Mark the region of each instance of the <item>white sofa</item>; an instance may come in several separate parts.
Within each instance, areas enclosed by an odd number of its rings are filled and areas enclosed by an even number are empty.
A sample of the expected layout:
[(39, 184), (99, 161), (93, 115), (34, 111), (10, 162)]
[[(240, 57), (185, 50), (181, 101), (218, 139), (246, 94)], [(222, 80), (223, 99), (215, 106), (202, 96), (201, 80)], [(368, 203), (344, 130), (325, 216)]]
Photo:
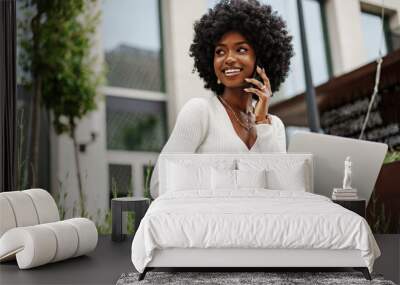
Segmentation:
[(98, 239), (98, 234), (95, 225), (91, 220), (84, 218), (76, 218), (60, 221), (57, 205), (51, 195), (46, 191), (42, 189), (29, 189), (29, 190), (6, 192), (0, 193), (0, 262), (16, 259), (20, 269), (26, 269), (83, 255), (95, 249)]

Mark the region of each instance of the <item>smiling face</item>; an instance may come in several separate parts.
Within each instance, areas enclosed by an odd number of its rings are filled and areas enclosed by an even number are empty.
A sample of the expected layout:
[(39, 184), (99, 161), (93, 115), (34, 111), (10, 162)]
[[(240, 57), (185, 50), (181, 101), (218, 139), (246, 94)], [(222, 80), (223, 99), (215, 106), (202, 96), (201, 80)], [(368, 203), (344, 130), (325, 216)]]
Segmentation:
[(217, 76), (225, 87), (232, 88), (245, 86), (246, 84), (245, 78), (251, 78), (255, 67), (255, 61), (256, 59), (254, 50), (246, 39), (238, 32), (233, 31), (224, 34), (217, 44), (214, 51), (214, 71)]

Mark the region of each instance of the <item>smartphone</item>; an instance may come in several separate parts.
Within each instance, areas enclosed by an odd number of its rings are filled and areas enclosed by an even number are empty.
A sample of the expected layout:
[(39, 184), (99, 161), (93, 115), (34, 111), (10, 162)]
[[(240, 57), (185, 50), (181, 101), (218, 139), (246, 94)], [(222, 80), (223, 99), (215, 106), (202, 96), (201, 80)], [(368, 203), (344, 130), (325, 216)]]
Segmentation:
[[(263, 80), (257, 71), (257, 66), (260, 66), (258, 67), (263, 68), (260, 64), (258, 60), (256, 60), (256, 62), (253, 73), (252, 78), (253, 78), (263, 83)], [(258, 101), (259, 99), (259, 97), (257, 95), (253, 94), (252, 95), (252, 99)], [(251, 83), (248, 83), (247, 87), (246, 85), (246, 88), (255, 87), (255, 85)]]

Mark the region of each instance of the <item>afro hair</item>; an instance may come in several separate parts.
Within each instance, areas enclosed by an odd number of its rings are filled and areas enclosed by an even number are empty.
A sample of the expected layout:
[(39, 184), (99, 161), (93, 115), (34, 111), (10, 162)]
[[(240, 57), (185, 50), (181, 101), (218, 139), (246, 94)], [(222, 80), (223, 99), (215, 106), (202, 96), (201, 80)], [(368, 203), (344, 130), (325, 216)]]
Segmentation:
[(288, 33), (286, 29), (286, 24), (283, 19), (275, 13), (269, 5), (262, 5), (256, 0), (221, 0), (213, 9), (209, 9), (207, 13), (202, 16), (200, 20), (195, 22), (194, 27), (195, 34), (193, 42), (190, 47), (190, 56), (194, 58), (194, 67), (193, 72), (197, 69), (199, 75), (205, 82), (204, 87), (213, 91), (218, 95), (223, 94), (224, 86), (218, 84), (213, 65), (215, 46), (224, 34), (231, 31), (236, 31), (243, 35), (249, 42), (255, 51), (257, 60), (261, 66), (265, 68), (267, 74), (270, 81), (272, 92), (277, 91), (287, 76), (289, 69), (290, 60), (293, 55), (292, 38)]

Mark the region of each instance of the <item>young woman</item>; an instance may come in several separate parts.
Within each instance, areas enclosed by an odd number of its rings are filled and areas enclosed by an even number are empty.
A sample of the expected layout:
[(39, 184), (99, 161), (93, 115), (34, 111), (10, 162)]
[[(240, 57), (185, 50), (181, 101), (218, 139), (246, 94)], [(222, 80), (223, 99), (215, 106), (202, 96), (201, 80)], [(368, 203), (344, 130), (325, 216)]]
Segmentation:
[[(256, 0), (222, 0), (198, 21), (194, 25), (195, 34), (193, 42), (190, 48), (190, 54), (194, 59), (194, 65), (205, 84), (205, 89), (211, 89), (215, 94), (207, 98), (193, 98), (186, 103), (179, 113), (175, 126), (162, 152), (199, 153), (286, 152), (285, 130), (282, 121), (277, 117), (268, 113), (270, 98), (287, 76), (290, 60), (293, 55), (293, 51), (291, 43), (292, 38), (288, 34), (285, 23), (268, 5), (262, 5)], [(151, 177), (150, 190), (154, 199), (158, 196), (158, 162)]]

